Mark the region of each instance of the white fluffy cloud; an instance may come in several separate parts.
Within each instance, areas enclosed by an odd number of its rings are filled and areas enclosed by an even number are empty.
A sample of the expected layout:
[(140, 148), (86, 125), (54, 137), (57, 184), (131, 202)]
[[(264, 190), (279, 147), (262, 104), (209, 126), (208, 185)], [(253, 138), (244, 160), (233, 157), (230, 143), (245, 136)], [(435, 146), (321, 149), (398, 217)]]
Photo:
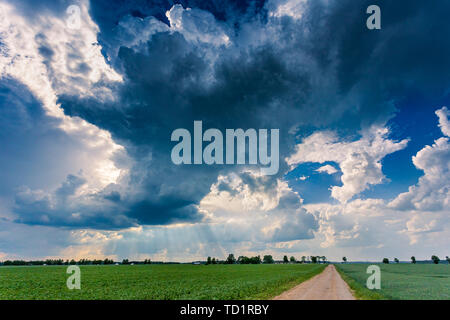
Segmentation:
[(330, 175), (334, 174), (335, 173), (339, 171), (334, 167), (330, 165), (326, 165), (317, 169), (316, 171), (320, 173), (326, 173)]
[(449, 111), (447, 107), (443, 107), (435, 112), (439, 119), (439, 126), (444, 135), (445, 135), (448, 137), (450, 137), (450, 120), (449, 122), (450, 114), (450, 109)]
[(426, 146), (415, 155), (412, 159), (414, 165), (424, 173), (416, 185), (410, 186), (408, 191), (397, 196), (388, 206), (401, 210), (438, 211), (444, 210), (448, 212), (450, 205), (450, 145), (448, 135), (449, 123), (448, 119), (449, 115), (448, 109), (444, 107), (435, 112), (439, 118), (439, 126), (446, 137), (437, 138), (432, 146)]
[(300, 164), (310, 162), (314, 163), (335, 162), (339, 165), (342, 175), (341, 179), (343, 186), (332, 186), (332, 197), (344, 203), (356, 195), (367, 189), (371, 185), (382, 183), (385, 178), (382, 172), (382, 168), (381, 161), (386, 155), (402, 149), (406, 147), (408, 140), (403, 140), (399, 142), (388, 139), (389, 130), (385, 128), (374, 127), (362, 133), (362, 137), (358, 140), (350, 142), (342, 142), (334, 132), (326, 131), (315, 133), (305, 138), (301, 143), (296, 146), (296, 152), (285, 160), (292, 168)]
[(317, 227), (317, 223), (313, 216), (307, 212), (302, 206), (303, 201), (298, 194), (290, 189), (286, 182), (276, 179), (268, 189), (267, 182), (268, 177), (255, 175), (249, 172), (240, 176), (233, 174), (229, 176), (220, 176), (217, 183), (212, 186), (211, 191), (200, 203), (200, 210), (204, 212), (207, 221), (213, 224), (222, 223), (230, 226), (246, 226), (246, 233), (256, 242), (280, 242), (314, 238), (313, 232)]
[(198, 9), (184, 8), (180, 4), (176, 4), (165, 14), (169, 20), (172, 32), (173, 31), (181, 32), (186, 40), (195, 42), (211, 44), (218, 46), (230, 44), (230, 38), (227, 34), (225, 26), (220, 24), (215, 18), (212, 13)]

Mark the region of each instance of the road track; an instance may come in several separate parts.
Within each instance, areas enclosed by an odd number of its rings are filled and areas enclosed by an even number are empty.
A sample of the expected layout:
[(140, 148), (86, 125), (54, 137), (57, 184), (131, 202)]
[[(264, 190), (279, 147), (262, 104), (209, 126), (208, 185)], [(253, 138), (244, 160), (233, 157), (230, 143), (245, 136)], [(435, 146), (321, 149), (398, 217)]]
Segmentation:
[(274, 298), (274, 300), (356, 300), (347, 284), (341, 277), (334, 266), (335, 265), (330, 265), (325, 268), (323, 272), (285, 292)]

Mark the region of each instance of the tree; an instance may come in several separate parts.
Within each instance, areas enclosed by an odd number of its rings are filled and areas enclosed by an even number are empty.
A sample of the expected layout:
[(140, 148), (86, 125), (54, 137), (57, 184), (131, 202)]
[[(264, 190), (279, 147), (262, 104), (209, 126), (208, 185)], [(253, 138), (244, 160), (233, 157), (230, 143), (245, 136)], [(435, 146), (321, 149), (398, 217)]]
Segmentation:
[(301, 258), (301, 263), (305, 263), (306, 262), (306, 258), (307, 257), (303, 256)]
[(438, 256), (434, 255), (433, 254), (431, 258), (434, 264), (439, 264), (440, 260)]
[(416, 260), (415, 256), (412, 256), (411, 258), (411, 262), (412, 264), (416, 264)]
[(123, 259), (122, 264), (124, 265), (128, 265), (129, 264), (129, 260), (127, 259)]
[(449, 265), (450, 263), (450, 259), (447, 255), (446, 257), (446, 260)]
[(347, 262), (347, 258), (344, 256), (342, 259), (345, 264)]
[(399, 259), (398, 258), (394, 258), (395, 263), (399, 263)]
[(321, 258), (323, 262), (324, 263), (325, 263), (327, 259), (325, 258), (327, 257), (323, 256)]
[(212, 260), (210, 256), (207, 257), (207, 262), (206, 263), (207, 265), (211, 264)]
[(217, 262), (215, 258), (213, 257), (211, 261), (212, 264), (217, 264)]
[(293, 256), (290, 257), (290, 262), (292, 263), (296, 263), (296, 258)]
[(287, 256), (285, 255), (283, 258), (283, 263), (288, 263), (289, 261)]
[(259, 255), (251, 258), (251, 263), (254, 264), (261, 264), (261, 259)]
[(239, 256), (237, 262), (239, 264), (248, 264), (249, 258), (245, 256)]
[(274, 263), (274, 259), (273, 259), (272, 255), (264, 255), (263, 259), (263, 263), (268, 264), (272, 264)]
[(317, 263), (317, 258), (318, 257), (314, 256), (309, 257), (311, 258), (311, 262), (313, 263)]
[(389, 259), (387, 258), (383, 258), (382, 262), (385, 264), (389, 264)]
[(234, 256), (234, 254), (230, 253), (232, 254), (229, 254), (227, 259), (226, 260), (226, 264), (233, 264), (237, 261), (236, 260)]

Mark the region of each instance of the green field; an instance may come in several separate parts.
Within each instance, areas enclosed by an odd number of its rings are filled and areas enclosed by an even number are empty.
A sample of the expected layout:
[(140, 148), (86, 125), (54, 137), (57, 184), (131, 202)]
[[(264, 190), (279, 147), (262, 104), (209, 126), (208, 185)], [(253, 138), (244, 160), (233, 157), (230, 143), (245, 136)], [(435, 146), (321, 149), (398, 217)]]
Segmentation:
[(404, 300), (415, 299), (421, 300), (436, 299), (441, 299), (446, 300), (450, 299), (450, 267), (447, 263), (438, 265), (430, 264), (379, 264), (381, 271), (381, 290), (369, 290), (365, 287), (367, 278), (371, 275), (365, 273), (369, 264), (337, 264), (336, 266), (343, 277), (354, 291), (356, 296), (361, 299), (400, 299)]
[(268, 299), (323, 271), (324, 265), (312, 265), (289, 264), (283, 265), (159, 265), (81, 266), (81, 290), (67, 290), (66, 281), (70, 275), (66, 274), (66, 267), (60, 266), (0, 267), (0, 299)]

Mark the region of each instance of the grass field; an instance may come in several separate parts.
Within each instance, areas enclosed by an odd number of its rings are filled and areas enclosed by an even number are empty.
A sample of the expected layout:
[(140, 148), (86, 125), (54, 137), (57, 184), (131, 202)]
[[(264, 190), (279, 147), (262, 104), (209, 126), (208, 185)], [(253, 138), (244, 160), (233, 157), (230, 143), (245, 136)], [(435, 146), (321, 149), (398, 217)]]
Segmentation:
[(370, 275), (366, 273), (368, 264), (337, 264), (336, 267), (350, 287), (355, 291), (355, 295), (361, 299), (400, 299), (404, 300), (415, 299), (422, 300), (435, 299), (450, 300), (450, 266), (446, 264), (432, 265), (434, 264), (379, 264), (381, 271), (381, 290), (368, 290), (366, 287), (366, 280)]
[(286, 264), (286, 265), (184, 265), (81, 266), (81, 290), (67, 290), (66, 281), (70, 275), (66, 274), (66, 267), (62, 266), (4, 267), (0, 267), (0, 299), (171, 299), (268, 299), (321, 272), (325, 266), (317, 265)]

